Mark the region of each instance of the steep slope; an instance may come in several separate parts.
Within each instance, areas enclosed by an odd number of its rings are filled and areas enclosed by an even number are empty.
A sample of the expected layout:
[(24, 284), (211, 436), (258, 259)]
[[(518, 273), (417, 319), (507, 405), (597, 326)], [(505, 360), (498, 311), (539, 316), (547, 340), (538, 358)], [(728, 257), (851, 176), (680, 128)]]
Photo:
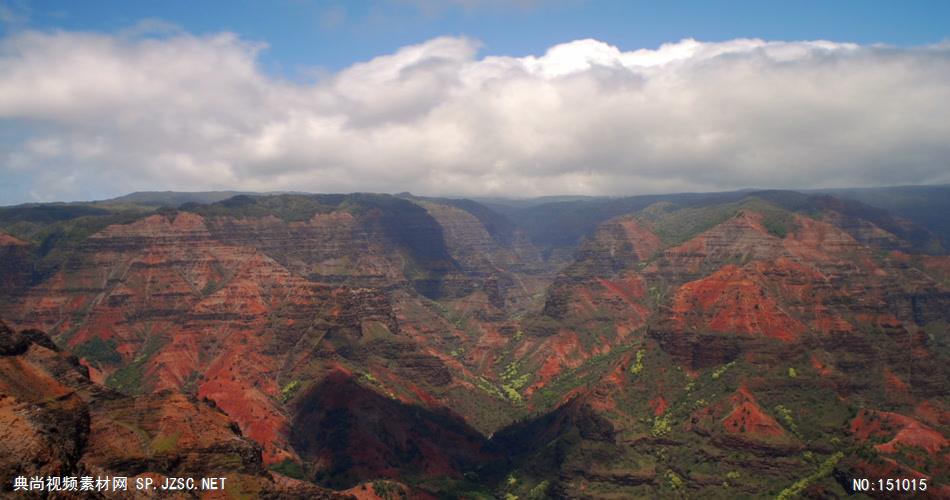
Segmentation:
[(134, 398), (127, 397), (92, 382), (76, 358), (64, 355), (44, 333), (34, 330), (14, 332), (0, 321), (0, 418), (3, 437), (0, 453), (0, 473), (6, 479), (0, 489), (7, 491), (12, 487), (12, 478), (19, 476), (120, 476), (129, 478), (130, 484), (138, 477), (150, 477), (159, 484), (167, 477), (226, 477), (227, 489), (217, 493), (235, 497), (245, 495), (286, 498), (304, 495), (314, 498), (349, 498), (311, 485), (292, 486), (276, 480), (264, 469), (259, 445), (241, 435), (230, 419), (212, 406), (182, 394), (167, 391)]
[(358, 384), (351, 373), (335, 371), (323, 379), (319, 385), (310, 388), (296, 402), (297, 410), (293, 428), (294, 447), (308, 463), (314, 464), (313, 475), (323, 484), (339, 488), (350, 487), (368, 477), (383, 477), (415, 480), (423, 477), (462, 478), (465, 473), (472, 474), (478, 469), (503, 458), (483, 436), (467, 426), (461, 418), (444, 410), (433, 411), (399, 402)]
[[(32, 258), (30, 246), (27, 242), (0, 231), (0, 276), (3, 276), (7, 284), (0, 293), (4, 296), (10, 296), (21, 292), (24, 287), (28, 285), (31, 278)], [(0, 295), (0, 299), (5, 298)]]
[[(650, 208), (638, 216), (645, 231), (618, 246), (617, 220), (602, 225), (550, 290), (545, 314), (557, 317), (559, 326), (587, 321), (596, 298), (609, 289), (596, 279), (567, 279), (580, 268), (582, 277), (621, 277), (640, 292), (598, 302), (601, 323), (617, 327), (645, 317), (644, 329), (627, 336), (606, 336), (591, 327), (578, 329), (565, 352), (579, 352), (586, 341), (601, 355), (559, 363), (559, 370), (539, 373), (527, 383), (536, 393), (532, 403), (559, 406), (555, 412), (502, 431), (499, 438), (514, 454), (515, 470), (505, 492), (522, 496), (542, 486), (550, 495), (577, 498), (672, 495), (678, 491), (693, 495), (776, 495), (802, 491), (815, 495), (845, 493), (852, 477), (889, 473), (929, 479), (934, 497), (941, 497), (947, 477), (948, 353), (945, 340), (950, 298), (937, 257), (916, 259), (891, 251), (893, 240), (857, 239), (841, 226), (832, 209), (810, 206), (797, 214), (754, 198), (736, 206), (712, 206), (704, 215), (690, 209), (688, 222), (669, 207)], [(892, 416), (883, 430), (865, 423), (884, 409)], [(682, 236), (669, 237), (664, 249), (655, 236), (683, 234), (683, 229), (695, 232), (680, 243)], [(553, 364), (559, 356), (547, 352), (540, 357)], [(560, 292), (557, 284), (575, 283), (569, 292)], [(716, 221), (706, 230), (698, 220)], [(929, 424), (920, 423), (918, 415), (927, 415)]]
[(927, 228), (941, 239), (941, 246), (946, 249), (950, 246), (950, 223), (945, 214), (950, 212), (950, 184), (932, 186), (906, 186), (854, 189), (834, 189), (821, 191), (837, 198), (854, 200), (910, 220), (919, 226)]
[[(312, 391), (339, 370), (353, 374), (364, 391), (441, 414), (449, 407), (469, 409), (465, 417), (485, 430), (508, 422), (518, 410), (481, 388), (478, 362), (468, 366), (450, 353), (471, 349), (484, 339), (470, 337), (452, 319), (470, 314), (474, 296), (488, 307), (473, 323), (491, 325), (511, 309), (530, 307), (528, 288), (544, 280), (543, 270), (522, 263), (517, 252), (531, 250), (498, 244), (467, 212), (429, 205), (454, 232), (444, 239), (441, 225), (421, 206), (402, 200), (360, 196), (307, 199), (251, 200), (240, 198), (214, 205), (144, 215), (129, 223), (109, 225), (71, 245), (67, 260), (50, 277), (3, 306), (18, 327), (42, 327), (82, 359), (94, 378), (128, 394), (153, 394), (171, 389), (212, 401), (236, 422), (243, 434), (263, 446), (264, 464), (283, 470), (304, 467), (327, 484), (340, 485), (336, 472), (326, 473), (316, 453), (299, 453), (292, 442)], [(461, 476), (490, 458), (474, 452), (473, 458), (448, 464), (435, 453), (413, 466), (423, 476)], [(389, 460), (357, 469), (363, 478), (394, 477)], [(416, 413), (406, 413), (393, 423), (410, 429)], [(441, 346), (434, 337), (448, 334), (448, 341)], [(450, 247), (464, 263), (460, 265), (445, 248)], [(371, 408), (378, 413), (387, 411), (385, 405)], [(528, 277), (518, 265), (536, 274)], [(348, 261), (330, 265), (338, 257)]]

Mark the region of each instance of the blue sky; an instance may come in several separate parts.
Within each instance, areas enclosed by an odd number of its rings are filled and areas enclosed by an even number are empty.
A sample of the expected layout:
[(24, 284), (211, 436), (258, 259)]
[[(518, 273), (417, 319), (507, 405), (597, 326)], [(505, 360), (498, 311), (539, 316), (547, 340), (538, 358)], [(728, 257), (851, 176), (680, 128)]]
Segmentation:
[(950, 1), (663, 2), (555, 0), (204, 1), (50, 1), (0, 0), (0, 205), (37, 201), (102, 199), (140, 190), (365, 191), (450, 196), (620, 195), (747, 188), (817, 188), (950, 183)]
[(19, 14), (19, 23), (4, 27), (118, 32), (147, 19), (169, 22), (192, 33), (201, 34), (229, 31), (269, 46), (260, 59), (266, 70), (290, 77), (300, 77), (302, 68), (336, 69), (442, 35), (464, 35), (482, 41), (484, 53), (517, 56), (542, 53), (551, 45), (577, 39), (594, 38), (625, 49), (650, 48), (687, 37), (709, 42), (743, 38), (795, 41), (820, 39), (867, 44), (915, 45), (938, 42), (950, 36), (950, 1), (821, 1), (805, 0), (790, 2), (750, 1), (599, 1), (593, 0), (517, 1), (470, 0), (452, 1), (427, 0), (343, 1), (298, 0), (251, 1), (245, 0), (215, 1), (171, 0), (153, 1), (38, 1), (25, 3), (7, 2), (7, 8)]

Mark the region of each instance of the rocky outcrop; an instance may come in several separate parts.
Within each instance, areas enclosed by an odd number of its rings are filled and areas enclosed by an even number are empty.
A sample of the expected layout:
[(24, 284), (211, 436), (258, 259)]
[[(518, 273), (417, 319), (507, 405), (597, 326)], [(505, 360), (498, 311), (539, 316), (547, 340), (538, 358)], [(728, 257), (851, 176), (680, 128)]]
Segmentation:
[[(127, 397), (93, 383), (75, 357), (66, 356), (53, 346), (49, 338), (39, 331), (14, 332), (0, 321), (0, 438), (0, 473), (6, 478), (21, 476), (121, 476), (133, 478), (147, 476), (157, 479), (168, 477), (228, 477), (234, 492), (265, 492), (276, 497), (287, 495), (263, 467), (260, 446), (242, 436), (231, 419), (213, 406), (180, 393), (166, 391), (137, 397)], [(0, 485), (4, 491), (12, 488), (12, 479)], [(328, 498), (331, 493), (321, 490)]]
[(765, 450), (773, 453), (788, 454), (801, 448), (800, 443), (760, 406), (754, 395), (745, 387), (741, 387), (724, 401), (700, 409), (691, 416), (688, 426), (689, 430), (708, 436), (725, 447), (746, 448)]
[(767, 293), (764, 280), (733, 265), (727, 265), (708, 277), (685, 284), (677, 290), (673, 300), (671, 321), (673, 328), (680, 331), (697, 330), (755, 336), (759, 335), (785, 341), (794, 340), (805, 331), (805, 326), (782, 310), (778, 300)]
[[(73, 264), (31, 291), (16, 309), (18, 324), (49, 329), (58, 339), (101, 371), (112, 386), (131, 394), (165, 389), (195, 390), (199, 396), (214, 400), (237, 421), (246, 434), (264, 445), (269, 460), (276, 460), (288, 453), (281, 429), (286, 428), (286, 417), (280, 406), (280, 387), (275, 383), (282, 358), (296, 348), (302, 337), (326, 332), (330, 328), (348, 327), (357, 331), (365, 319), (384, 323), (395, 333), (398, 329), (387, 301), (378, 292), (331, 288), (294, 275), (272, 259), (251, 248), (225, 244), (213, 239), (202, 217), (184, 211), (170, 216), (152, 215), (131, 224), (110, 226), (87, 239), (72, 257)], [(315, 311), (322, 316), (320, 325), (314, 323)]]
[(948, 492), (947, 486), (940, 483), (939, 478), (945, 477), (950, 470), (950, 443), (944, 434), (911, 417), (892, 412), (866, 409), (861, 409), (850, 423), (849, 430), (859, 442), (868, 444), (880, 455), (875, 459), (854, 459), (851, 464), (855, 473), (885, 474), (877, 477), (926, 478), (931, 482), (929, 497), (940, 498)]

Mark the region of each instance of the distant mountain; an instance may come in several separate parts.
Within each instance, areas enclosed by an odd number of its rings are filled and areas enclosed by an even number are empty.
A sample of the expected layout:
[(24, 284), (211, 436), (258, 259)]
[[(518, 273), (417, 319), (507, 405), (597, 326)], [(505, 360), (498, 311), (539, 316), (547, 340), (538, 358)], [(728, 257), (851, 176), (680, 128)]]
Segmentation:
[(831, 189), (818, 191), (840, 198), (856, 200), (871, 206), (879, 208), (900, 216), (928, 229), (940, 237), (942, 243), (945, 248), (950, 248), (950, 211), (950, 185), (938, 185), (936, 186), (909, 186), (851, 189)]
[(144, 192), (137, 192), (115, 198), (104, 200), (100, 203), (117, 204), (121, 204), (125, 203), (149, 206), (169, 206), (173, 207), (188, 203), (198, 203), (207, 204), (222, 201), (237, 195), (254, 193), (234, 191), (179, 192), (173, 191), (148, 191)]
[[(566, 201), (525, 204), (520, 203), (491, 205), (494, 210), (504, 214), (525, 230), (534, 243), (555, 248), (575, 247), (584, 237), (589, 237), (602, 222), (617, 216), (645, 209), (652, 205), (664, 205), (666, 209), (681, 209), (733, 202), (752, 196), (767, 200), (787, 209), (800, 211), (817, 210), (824, 204), (832, 201), (815, 194), (777, 190), (744, 190), (718, 193), (690, 193), (636, 196), (619, 198), (588, 198)], [(893, 188), (895, 192), (880, 190), (889, 194), (878, 199), (862, 190), (852, 190), (860, 194), (839, 197), (850, 202), (837, 201), (839, 212), (862, 216), (909, 241), (919, 250), (931, 253), (942, 253), (948, 246), (943, 232), (950, 225), (944, 216), (950, 197), (950, 187), (928, 188)], [(897, 197), (903, 189), (919, 194), (915, 197)], [(917, 223), (907, 226), (894, 215), (899, 215)], [(900, 213), (885, 205), (901, 206)], [(885, 210), (875, 210), (871, 207), (879, 207)], [(917, 231), (912, 236), (908, 231)]]

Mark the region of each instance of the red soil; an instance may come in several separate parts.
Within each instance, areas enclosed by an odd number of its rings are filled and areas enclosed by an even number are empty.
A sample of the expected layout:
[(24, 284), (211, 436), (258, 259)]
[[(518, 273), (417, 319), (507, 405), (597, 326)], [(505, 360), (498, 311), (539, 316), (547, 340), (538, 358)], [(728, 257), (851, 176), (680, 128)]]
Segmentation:
[(665, 413), (670, 406), (666, 399), (662, 396), (657, 396), (648, 402), (650, 406), (653, 411), (654, 416), (659, 416)]
[(0, 246), (25, 246), (29, 244), (21, 240), (6, 233), (0, 232)]
[(745, 387), (741, 387), (729, 398), (734, 408), (722, 421), (723, 427), (729, 433), (741, 433), (761, 437), (769, 437), (784, 436), (786, 431), (770, 416), (764, 412), (750, 392)]
[(623, 229), (628, 240), (634, 243), (634, 252), (641, 261), (649, 259), (651, 257), (662, 248), (662, 242), (654, 233), (640, 224), (636, 219), (630, 218), (624, 218), (618, 222)]
[(678, 290), (674, 299), (673, 320), (679, 329), (686, 329), (688, 324), (697, 322), (699, 327), (722, 333), (737, 333), (766, 336), (786, 341), (796, 340), (805, 329), (803, 325), (783, 311), (776, 300), (769, 295), (760, 283), (757, 277), (734, 265), (727, 265), (708, 277), (685, 284)]
[[(934, 457), (940, 457), (941, 451), (948, 447), (948, 440), (939, 432), (910, 417), (890, 412), (864, 409), (860, 411), (850, 424), (851, 432), (859, 439), (864, 441), (874, 438), (890, 440), (874, 447), (881, 453), (896, 453), (901, 446), (917, 447), (926, 451)], [(948, 457), (944, 455), (940, 460), (947, 461)]]

